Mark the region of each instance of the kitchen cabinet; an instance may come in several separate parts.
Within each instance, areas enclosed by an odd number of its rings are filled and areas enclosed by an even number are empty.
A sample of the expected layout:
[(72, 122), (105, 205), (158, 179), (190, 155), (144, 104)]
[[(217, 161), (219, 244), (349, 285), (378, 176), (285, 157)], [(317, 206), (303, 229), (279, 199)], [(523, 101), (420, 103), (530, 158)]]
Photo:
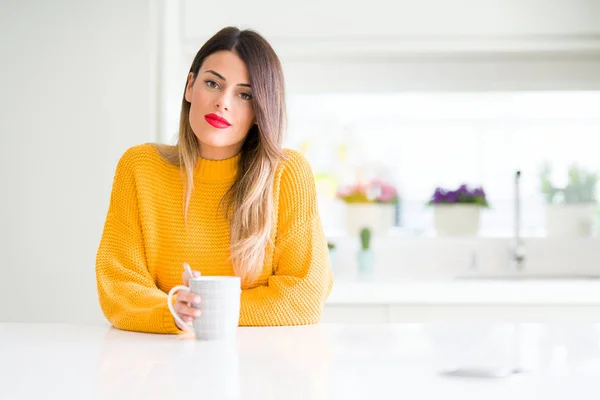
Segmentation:
[(481, 282), (439, 281), (435, 282), (419, 281), (393, 283), (337, 282), (325, 305), (322, 320), (326, 322), (345, 323), (390, 323), (473, 320), (480, 321), (508, 320), (523, 321), (543, 321), (556, 320), (571, 321), (600, 320), (600, 281), (566, 281), (560, 282), (539, 280), (526, 282)]
[(366, 3), (337, 0), (308, 0), (291, 4), (267, 0), (248, 2), (236, 2), (226, 13), (208, 12), (204, 3), (190, 0), (181, 0), (180, 5), (180, 31), (184, 42), (196, 45), (223, 27), (229, 25), (256, 29), (271, 41), (287, 60), (310, 57), (355, 56), (368, 56), (389, 57), (395, 55), (506, 53), (562, 53), (598, 51), (600, 27), (597, 23), (600, 12), (600, 3), (592, 0), (530, 0), (526, 2), (515, 0), (457, 0), (450, 2), (440, 0), (400, 1), (376, 0)]

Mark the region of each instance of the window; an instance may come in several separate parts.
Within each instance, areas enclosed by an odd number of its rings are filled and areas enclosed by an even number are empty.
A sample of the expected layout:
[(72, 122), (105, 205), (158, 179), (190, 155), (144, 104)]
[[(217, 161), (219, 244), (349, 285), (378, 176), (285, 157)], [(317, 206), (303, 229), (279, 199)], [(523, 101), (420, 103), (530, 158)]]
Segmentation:
[(400, 227), (412, 234), (428, 234), (432, 229), (432, 210), (425, 205), (436, 186), (457, 187), (463, 183), (484, 187), (492, 207), (482, 214), (480, 234), (498, 236), (509, 235), (513, 226), (514, 176), (516, 169), (521, 171), (522, 226), (524, 235), (544, 235), (544, 198), (540, 190), (539, 170), (545, 161), (550, 162), (554, 170), (553, 179), (559, 185), (566, 184), (568, 167), (573, 162), (586, 169), (600, 170), (600, 92), (480, 92), (474, 93), (333, 94), (291, 94), (288, 101), (289, 127), (285, 145), (303, 152), (309, 160), (317, 177), (323, 221), (328, 232), (334, 232), (343, 226), (343, 203), (335, 199), (335, 186), (353, 181), (358, 175), (367, 178), (378, 176), (391, 181), (398, 187), (401, 196)]

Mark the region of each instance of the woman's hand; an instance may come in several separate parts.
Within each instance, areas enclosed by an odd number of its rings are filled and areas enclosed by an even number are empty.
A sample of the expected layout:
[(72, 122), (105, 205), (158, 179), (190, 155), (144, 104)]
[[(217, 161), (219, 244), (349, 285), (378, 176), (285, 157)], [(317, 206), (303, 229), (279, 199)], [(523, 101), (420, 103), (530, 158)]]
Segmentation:
[[(193, 304), (197, 304), (201, 302), (200, 296), (194, 293), (183, 291), (179, 291), (176, 297), (176, 301), (174, 308), (181, 319), (187, 323), (192, 323), (195, 318), (201, 315), (200, 310), (191, 306)], [(190, 275), (184, 270), (182, 277), (185, 286), (189, 286)], [(175, 323), (180, 330), (186, 330), (176, 320)], [(200, 277), (201, 275), (199, 271), (192, 271), (195, 277)]]

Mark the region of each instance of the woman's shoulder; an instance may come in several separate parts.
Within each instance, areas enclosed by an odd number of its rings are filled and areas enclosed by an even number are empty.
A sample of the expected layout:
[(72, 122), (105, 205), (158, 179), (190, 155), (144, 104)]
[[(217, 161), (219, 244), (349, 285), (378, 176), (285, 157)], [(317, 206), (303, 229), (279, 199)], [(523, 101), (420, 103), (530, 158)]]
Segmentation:
[(283, 174), (306, 173), (308, 172), (312, 174), (311, 166), (307, 158), (303, 154), (296, 150), (285, 148), (283, 150), (285, 157), (282, 161), (279, 166), (279, 172)]
[(168, 145), (152, 143), (145, 143), (129, 147), (120, 157), (117, 168), (124, 169), (128, 169), (133, 171), (146, 170), (155, 170), (156, 167), (163, 166), (168, 166), (168, 162), (160, 155), (159, 149), (163, 152), (176, 152), (177, 147)]
[(313, 185), (314, 183), (314, 178), (312, 168), (307, 158), (301, 153), (295, 150), (286, 148), (284, 150), (285, 157), (280, 164), (278, 170), (277, 174), (276, 174), (284, 185), (300, 186)]
[(142, 158), (148, 158), (152, 156), (156, 152), (154, 143), (145, 143), (141, 144), (133, 145), (125, 150), (121, 157), (123, 159), (132, 160), (136, 160)]

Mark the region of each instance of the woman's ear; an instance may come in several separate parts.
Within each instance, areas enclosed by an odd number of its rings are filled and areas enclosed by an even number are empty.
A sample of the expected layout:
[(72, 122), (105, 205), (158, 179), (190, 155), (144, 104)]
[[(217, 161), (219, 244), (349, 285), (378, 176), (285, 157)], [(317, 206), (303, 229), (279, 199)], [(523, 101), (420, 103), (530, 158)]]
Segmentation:
[(190, 103), (191, 103), (194, 81), (194, 76), (193, 72), (190, 72), (188, 76), (187, 81), (185, 95), (185, 100)]

